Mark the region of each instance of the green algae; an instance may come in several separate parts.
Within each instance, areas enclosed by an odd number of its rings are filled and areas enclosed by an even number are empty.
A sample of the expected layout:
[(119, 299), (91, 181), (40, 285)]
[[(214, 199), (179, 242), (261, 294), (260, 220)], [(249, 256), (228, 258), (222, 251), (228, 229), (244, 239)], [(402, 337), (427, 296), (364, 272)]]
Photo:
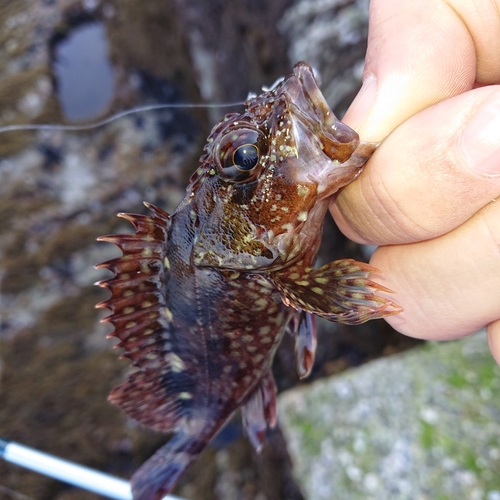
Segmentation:
[(333, 498), (338, 499), (392, 498), (397, 499), (471, 498), (500, 490), (500, 370), (489, 353), (484, 333), (460, 341), (430, 344), (409, 353), (373, 362), (361, 368), (282, 396), (280, 403), (281, 418), (292, 448), (298, 478), (311, 499)]

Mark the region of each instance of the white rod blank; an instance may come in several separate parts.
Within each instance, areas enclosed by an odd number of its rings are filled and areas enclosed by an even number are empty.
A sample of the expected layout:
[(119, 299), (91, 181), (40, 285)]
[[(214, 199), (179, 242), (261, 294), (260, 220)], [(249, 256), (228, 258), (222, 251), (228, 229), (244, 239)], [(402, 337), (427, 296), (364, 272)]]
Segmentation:
[[(130, 483), (123, 479), (68, 461), (4, 439), (0, 438), (0, 458), (47, 476), (66, 482), (80, 488), (88, 490), (116, 500), (132, 500), (132, 495)], [(178, 497), (167, 495), (162, 500), (183, 500)]]

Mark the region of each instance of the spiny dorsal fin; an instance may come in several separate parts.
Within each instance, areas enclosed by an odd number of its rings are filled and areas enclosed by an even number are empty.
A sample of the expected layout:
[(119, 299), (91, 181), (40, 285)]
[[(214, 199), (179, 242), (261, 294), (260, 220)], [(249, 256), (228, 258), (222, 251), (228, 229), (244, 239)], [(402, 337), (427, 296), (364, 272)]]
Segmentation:
[(129, 357), (138, 370), (130, 375), (127, 381), (112, 391), (108, 399), (121, 408), (131, 417), (149, 427), (163, 431), (173, 430), (186, 405), (178, 396), (183, 382), (177, 379), (183, 363), (171, 350), (167, 303), (165, 295), (165, 280), (169, 265), (166, 259), (168, 232), (171, 217), (160, 208), (145, 204), (153, 212), (152, 216), (129, 214), (118, 214), (133, 224), (136, 230), (135, 234), (104, 236), (97, 240), (114, 243), (123, 251), (123, 256), (101, 264), (95, 267), (108, 269), (116, 275), (112, 278), (100, 281), (96, 284), (110, 290), (111, 297), (96, 306), (111, 310), (111, 314), (102, 321), (112, 323), (115, 329), (109, 336), (116, 337), (121, 341), (116, 346), (124, 349), (123, 357)]
[(284, 271), (272, 273), (271, 278), (279, 290), (284, 303), (298, 310), (302, 310), (315, 314), (328, 320), (351, 325), (364, 323), (369, 320), (396, 314), (402, 310), (396, 303), (377, 294), (379, 291), (391, 293), (389, 289), (369, 279), (370, 274), (380, 272), (367, 264), (348, 259), (333, 261), (317, 269), (305, 268), (296, 265)]
[(109, 336), (118, 337), (121, 342), (117, 346), (125, 349), (124, 356), (133, 359), (134, 365), (143, 366), (145, 356), (156, 338), (155, 333), (164, 329), (166, 324), (160, 313), (166, 302), (164, 294), (165, 261), (169, 215), (161, 209), (148, 205), (153, 212), (153, 216), (130, 214), (118, 214), (132, 223), (136, 230), (135, 234), (103, 236), (97, 239), (117, 245), (123, 253), (121, 257), (96, 265), (98, 269), (105, 268), (114, 273), (115, 277), (98, 282), (97, 285), (109, 289), (112, 295), (109, 299), (98, 304), (97, 308), (107, 308), (113, 313), (102, 321), (112, 323), (116, 330)]

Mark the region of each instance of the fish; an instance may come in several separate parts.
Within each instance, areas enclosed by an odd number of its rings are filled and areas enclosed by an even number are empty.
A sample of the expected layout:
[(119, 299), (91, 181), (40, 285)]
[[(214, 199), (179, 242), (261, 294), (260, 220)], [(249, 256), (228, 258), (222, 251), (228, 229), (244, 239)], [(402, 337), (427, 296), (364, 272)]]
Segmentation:
[(123, 255), (95, 267), (112, 271), (113, 277), (97, 283), (111, 292), (110, 298), (97, 305), (112, 313), (103, 320), (112, 324), (124, 357), (130, 358), (134, 370), (125, 382), (113, 390), (108, 399), (141, 424), (154, 430), (175, 435), (135, 472), (131, 480), (134, 500), (158, 500), (173, 490), (179, 478), (239, 407), (249, 440), (258, 452), (264, 444), (266, 429), (276, 426), (276, 385), (271, 370), (274, 355), (286, 331), (294, 335), (296, 364), (299, 378), (307, 377), (313, 366), (317, 341), (315, 316), (350, 325), (399, 313), (402, 309), (387, 296), (391, 291), (370, 278), (377, 270), (367, 264), (344, 258), (315, 268), (325, 214), (336, 191), (357, 178), (378, 144), (363, 141), (331, 111), (308, 64), (300, 61), (289, 76), (269, 90), (248, 99), (243, 112), (229, 114), (211, 130), (199, 166), (190, 179), (185, 197), (171, 215), (159, 207), (145, 202), (150, 215), (117, 214), (132, 223), (136, 233), (102, 236), (98, 240), (116, 244)]

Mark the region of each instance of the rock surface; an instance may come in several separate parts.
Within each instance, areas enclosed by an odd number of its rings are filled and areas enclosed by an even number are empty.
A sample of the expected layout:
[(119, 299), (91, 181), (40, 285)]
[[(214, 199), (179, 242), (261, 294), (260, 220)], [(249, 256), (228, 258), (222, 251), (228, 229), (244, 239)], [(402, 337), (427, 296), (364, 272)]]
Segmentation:
[(358, 369), (284, 393), (279, 399), (280, 422), (295, 464), (295, 474), (308, 500), (373, 500), (377, 499), (404, 500), (466, 499), (473, 500), (500, 500), (500, 368), (491, 357), (483, 331), (463, 340), (445, 343), (432, 343), (404, 354), (371, 362)]

